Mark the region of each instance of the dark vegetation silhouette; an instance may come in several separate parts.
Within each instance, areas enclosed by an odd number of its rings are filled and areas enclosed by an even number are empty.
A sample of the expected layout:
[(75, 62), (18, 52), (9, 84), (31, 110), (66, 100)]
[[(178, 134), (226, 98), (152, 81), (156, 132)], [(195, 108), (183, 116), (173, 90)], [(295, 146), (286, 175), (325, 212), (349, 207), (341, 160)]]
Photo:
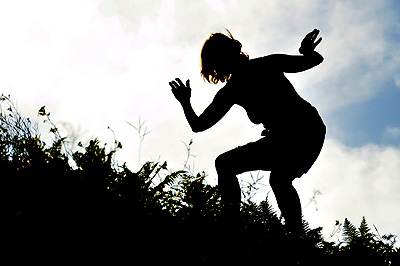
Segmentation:
[(245, 263), (260, 263), (275, 265), (400, 265), (400, 249), (395, 247), (396, 236), (390, 234), (381, 236), (377, 229), (372, 230), (364, 218), (358, 228), (346, 220), (342, 223), (337, 221), (335, 235), (341, 240), (331, 243), (322, 237), (320, 228), (311, 229), (303, 220), (303, 234), (295, 243), (286, 230), (282, 218), (270, 205), (267, 198), (259, 204), (252, 202), (250, 196), (242, 202), (240, 212), (241, 226), (234, 239), (225, 240), (221, 220), (221, 198), (217, 187), (205, 183), (206, 173), (192, 174), (185, 162), (183, 170), (171, 172), (167, 167), (167, 163), (147, 162), (136, 172), (129, 170), (126, 164), (118, 165), (114, 159), (115, 154), (123, 145), (116, 141), (110, 146), (93, 139), (85, 147), (80, 143), (73, 149), (68, 147), (68, 140), (62, 136), (43, 106), (38, 112), (50, 125), (54, 140), (50, 146), (43, 142), (37, 125), (28, 118), (22, 117), (8, 97), (1, 95), (0, 130), (0, 193), (1, 255), (3, 260), (10, 257), (13, 261), (33, 263), (37, 262), (57, 264), (61, 262), (82, 263), (142, 264), (173, 263), (180, 265), (220, 265), (228, 262)]

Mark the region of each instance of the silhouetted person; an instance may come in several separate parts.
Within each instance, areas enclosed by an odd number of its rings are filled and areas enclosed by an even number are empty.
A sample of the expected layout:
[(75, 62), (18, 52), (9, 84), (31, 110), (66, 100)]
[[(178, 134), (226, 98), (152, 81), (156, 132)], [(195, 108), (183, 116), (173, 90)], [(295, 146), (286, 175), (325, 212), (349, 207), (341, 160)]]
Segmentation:
[(249, 59), (248, 55), (241, 51), (242, 44), (230, 34), (214, 33), (204, 43), (201, 53), (201, 75), (210, 83), (226, 82), (225, 86), (218, 91), (212, 102), (200, 116), (196, 115), (190, 103), (191, 92), (190, 81), (186, 80), (186, 85), (179, 79), (170, 82), (174, 96), (181, 104), (188, 122), (194, 132), (200, 132), (208, 129), (217, 123), (230, 109), (235, 104), (242, 106), (246, 111), (251, 122), (258, 124), (263, 123), (265, 130), (261, 132), (262, 138), (224, 153), (218, 156), (215, 163), (218, 176), (218, 182), (226, 217), (234, 219), (239, 216), (241, 197), (240, 187), (236, 175), (247, 171), (260, 170), (271, 171), (270, 178), (270, 184), (276, 197), (278, 205), (286, 222), (287, 227), (295, 236), (301, 232), (302, 220), (301, 206), (298, 194), (292, 184), (293, 180), (308, 172), (320, 153), (325, 138), (326, 128), (316, 109), (309, 103), (298, 95), (294, 88), (284, 74), (301, 72), (312, 68), (323, 62), (323, 57), (313, 49), (321, 42), (322, 38), (315, 41), (320, 31), (316, 29), (305, 36), (298, 51), (303, 55), (296, 56), (280, 54), (274, 54), (259, 58)]

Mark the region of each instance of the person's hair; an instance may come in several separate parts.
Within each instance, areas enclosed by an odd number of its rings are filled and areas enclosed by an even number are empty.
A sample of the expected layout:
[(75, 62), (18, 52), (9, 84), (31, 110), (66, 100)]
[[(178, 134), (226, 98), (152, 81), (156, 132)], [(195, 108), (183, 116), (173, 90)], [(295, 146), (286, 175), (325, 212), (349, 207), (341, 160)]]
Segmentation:
[(238, 40), (234, 39), (231, 33), (227, 30), (228, 35), (221, 33), (215, 33), (211, 34), (209, 38), (204, 42), (201, 52), (201, 74), (205, 80), (211, 83), (217, 84), (219, 81), (224, 82), (229, 80), (232, 74), (232, 66), (240, 60), (243, 59), (248, 59), (248, 55), (241, 51), (242, 45)]

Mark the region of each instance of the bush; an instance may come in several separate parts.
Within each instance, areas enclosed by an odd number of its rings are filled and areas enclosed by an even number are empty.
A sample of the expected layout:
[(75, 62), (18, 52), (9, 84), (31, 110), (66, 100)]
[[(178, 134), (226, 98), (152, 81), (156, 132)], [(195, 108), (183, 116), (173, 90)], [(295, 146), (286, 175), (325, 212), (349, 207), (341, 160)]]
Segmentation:
[(117, 165), (113, 159), (115, 154), (123, 145), (116, 140), (114, 146), (108, 149), (97, 140), (91, 140), (86, 147), (79, 143), (80, 149), (74, 152), (67, 150), (65, 140), (50, 119), (50, 115), (43, 106), (37, 113), (52, 125), (51, 132), (54, 136), (54, 141), (50, 147), (41, 140), (37, 124), (21, 116), (9, 98), (3, 95), (0, 99), (4, 108), (0, 109), (0, 168), (2, 172), (0, 178), (0, 217), (3, 229), (3, 241), (11, 251), (30, 255), (29, 262), (33, 257), (55, 261), (65, 257), (100, 262), (108, 260), (114, 264), (120, 261), (133, 263), (144, 259), (148, 264), (178, 262), (182, 264), (207, 264), (211, 265), (230, 262), (256, 263), (277, 261), (299, 265), (351, 265), (370, 262), (376, 265), (399, 265), (399, 249), (394, 247), (396, 236), (373, 234), (364, 217), (358, 229), (346, 219), (343, 224), (337, 222), (337, 228), (343, 231), (344, 241), (337, 243), (328, 242), (323, 239), (320, 228), (311, 229), (304, 220), (304, 233), (300, 240), (295, 240), (287, 233), (281, 219), (266, 200), (257, 205), (249, 199), (242, 203), (242, 224), (234, 228), (227, 227), (221, 220), (221, 207), (218, 187), (205, 184), (205, 172), (194, 175), (185, 170), (170, 172), (166, 163), (146, 162), (137, 173), (129, 170), (126, 164)]

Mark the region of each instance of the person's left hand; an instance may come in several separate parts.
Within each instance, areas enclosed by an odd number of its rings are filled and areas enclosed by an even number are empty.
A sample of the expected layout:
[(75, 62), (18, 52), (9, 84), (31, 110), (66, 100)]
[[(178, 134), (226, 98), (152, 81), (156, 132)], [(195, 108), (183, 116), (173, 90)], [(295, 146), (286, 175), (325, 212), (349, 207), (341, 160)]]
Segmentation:
[(320, 31), (318, 29), (314, 29), (313, 31), (307, 34), (304, 38), (301, 43), (301, 48), (300, 46), (299, 52), (304, 55), (305, 54), (312, 52), (316, 47), (322, 40), (322, 37), (321, 37), (316, 41), (315, 41)]
[(183, 83), (179, 78), (176, 78), (176, 79), (170, 82), (169, 83), (172, 89), (171, 90), (175, 97), (181, 104), (184, 103), (189, 102), (190, 100), (191, 95), (190, 80), (187, 80), (186, 83), (186, 87)]

